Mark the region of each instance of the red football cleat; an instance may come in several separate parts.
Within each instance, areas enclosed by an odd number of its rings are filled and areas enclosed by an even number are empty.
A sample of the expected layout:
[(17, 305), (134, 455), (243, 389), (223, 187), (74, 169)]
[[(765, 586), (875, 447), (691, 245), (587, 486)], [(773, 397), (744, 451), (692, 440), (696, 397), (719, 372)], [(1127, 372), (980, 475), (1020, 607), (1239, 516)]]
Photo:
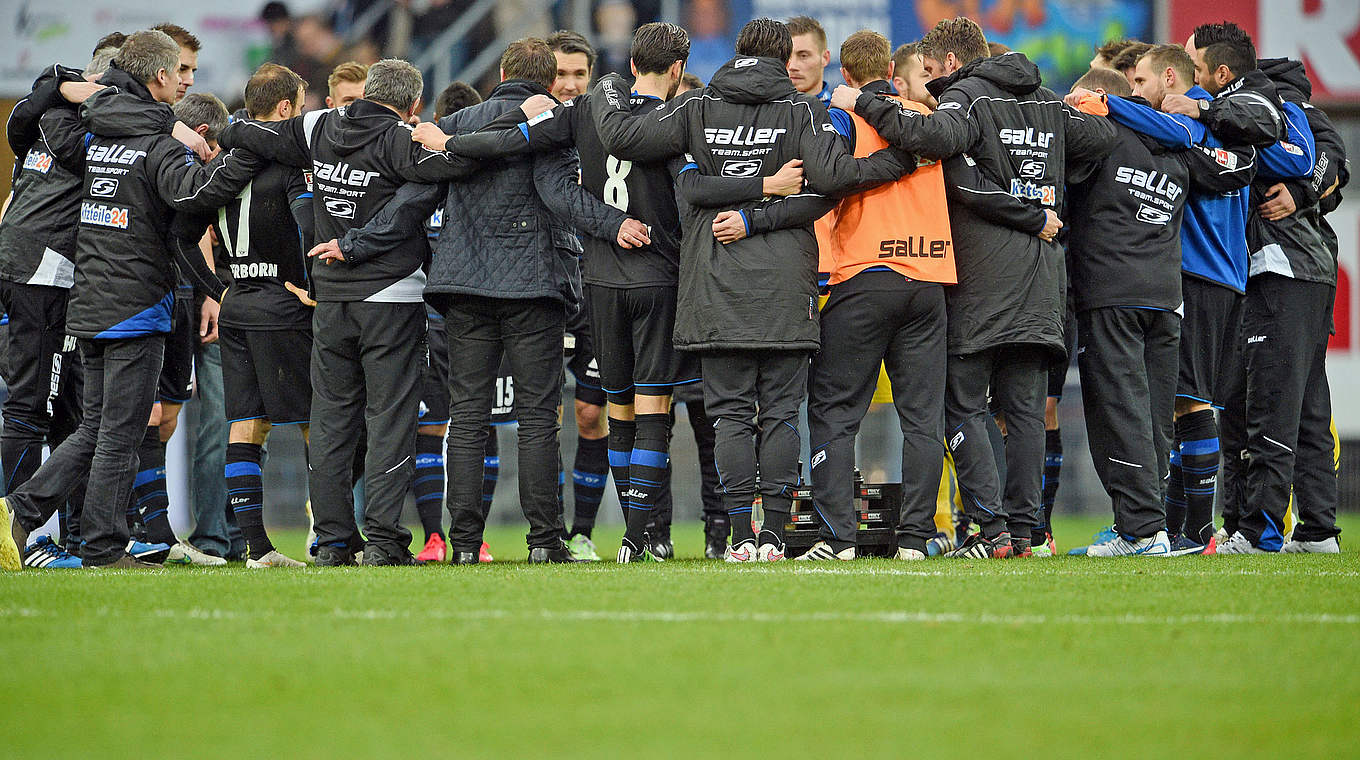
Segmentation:
[(489, 553), (489, 545), (485, 542), (483, 542), (479, 550), (479, 562), (484, 563), (490, 563), (494, 561), (494, 557)]
[(416, 557), (416, 562), (421, 564), (433, 562), (436, 563), (442, 563), (446, 561), (447, 557), (447, 547), (442, 535), (437, 534), (430, 536), (422, 550)]

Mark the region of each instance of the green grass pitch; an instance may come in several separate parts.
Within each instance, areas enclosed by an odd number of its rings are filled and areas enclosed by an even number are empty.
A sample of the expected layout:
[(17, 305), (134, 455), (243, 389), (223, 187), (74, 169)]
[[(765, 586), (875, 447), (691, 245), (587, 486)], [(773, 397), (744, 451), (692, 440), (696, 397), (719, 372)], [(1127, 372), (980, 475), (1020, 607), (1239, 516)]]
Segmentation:
[[(739, 567), (690, 559), (657, 565), (431, 567), (247, 572), (243, 567), (101, 574), (31, 571), (0, 575), (0, 757), (356, 758), (483, 757), (847, 757), (1355, 757), (1360, 754), (1360, 553), (1337, 556), (1212, 557), (1159, 560), (891, 561)], [(523, 529), (497, 528), (487, 535), (499, 558), (523, 559)], [(1062, 550), (1098, 528), (1096, 521), (1067, 519), (1056, 525)], [(682, 558), (701, 554), (700, 528), (686, 524), (675, 531)], [(280, 532), (276, 540), (289, 554), (300, 554), (301, 534)], [(613, 554), (619, 533), (599, 531), (600, 554)], [(1346, 516), (1343, 539), (1360, 536), (1360, 518)]]

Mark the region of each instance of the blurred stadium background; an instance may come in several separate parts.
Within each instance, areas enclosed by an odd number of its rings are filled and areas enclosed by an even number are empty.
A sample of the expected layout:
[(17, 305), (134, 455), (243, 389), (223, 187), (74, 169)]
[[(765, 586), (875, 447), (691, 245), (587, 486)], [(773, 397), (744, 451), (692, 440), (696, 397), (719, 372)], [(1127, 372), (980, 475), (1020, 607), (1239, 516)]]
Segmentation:
[[(886, 33), (895, 44), (916, 40), (939, 19), (965, 14), (981, 22), (989, 38), (1026, 53), (1041, 65), (1047, 85), (1062, 91), (1087, 68), (1095, 44), (1121, 37), (1183, 42), (1197, 23), (1230, 19), (1253, 33), (1261, 56), (1304, 59), (1313, 82), (1315, 103), (1329, 110), (1352, 150), (1360, 144), (1360, 3), (1355, 0), (965, 0), (439, 0), (293, 0), (283, 4), (205, 0), (0, 0), (0, 114), (8, 114), (45, 63), (83, 66), (95, 40), (113, 29), (128, 32), (165, 21), (182, 24), (204, 43), (194, 91), (213, 92), (235, 109), (248, 74), (267, 59), (293, 67), (310, 83), (309, 106), (319, 108), (330, 68), (349, 59), (368, 63), (387, 56), (409, 58), (426, 73), (427, 101), (454, 78), (473, 83), (485, 94), (495, 83), (499, 53), (513, 39), (567, 27), (586, 34), (601, 53), (597, 73), (627, 70), (630, 33), (640, 23), (663, 19), (683, 24), (694, 38), (689, 69), (705, 80), (730, 55), (737, 30), (751, 17), (809, 14), (825, 24), (833, 57), (826, 80), (836, 84), (839, 42), (854, 31), (866, 27)], [(1339, 236), (1341, 270), (1329, 364), (1336, 425), (1342, 439), (1342, 509), (1355, 510), (1360, 502), (1360, 223), (1360, 190), (1350, 189), (1350, 198), (1329, 219)], [(1057, 502), (1062, 512), (1107, 514), (1109, 503), (1095, 476), (1087, 450), (1076, 371), (1071, 370), (1060, 411), (1067, 464)], [(271, 518), (290, 523), (303, 519), (300, 505), (305, 496), (305, 469), (300, 438), (283, 430), (270, 443)], [(867, 419), (860, 442), (860, 465), (868, 481), (891, 481), (900, 477), (898, 426), (889, 409), (880, 407)], [(698, 472), (692, 433), (681, 411), (674, 446), (676, 521), (699, 518)], [(501, 428), (502, 471), (492, 520), (519, 520), (512, 428)], [(171, 446), (171, 491), (177, 528), (187, 522), (185, 474), (191, 427), (183, 423)], [(562, 456), (570, 464), (576, 439), (567, 402)], [(601, 513), (601, 521), (618, 521), (617, 503), (610, 495)], [(0, 169), (9, 172), (15, 158), (0, 144)]]

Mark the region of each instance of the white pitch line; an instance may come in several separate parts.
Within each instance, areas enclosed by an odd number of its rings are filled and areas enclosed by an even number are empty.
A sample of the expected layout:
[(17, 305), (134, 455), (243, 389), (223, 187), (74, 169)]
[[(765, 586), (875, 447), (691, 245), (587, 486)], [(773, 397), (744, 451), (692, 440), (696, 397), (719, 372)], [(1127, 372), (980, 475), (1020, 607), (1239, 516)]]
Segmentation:
[[(297, 616), (359, 621), (419, 620), (462, 621), (496, 620), (507, 621), (650, 623), (741, 623), (787, 624), (803, 623), (954, 624), (1009, 626), (1064, 625), (1086, 626), (1103, 625), (1161, 625), (1168, 626), (1264, 624), (1309, 624), (1360, 625), (1360, 614), (1294, 613), (1279, 615), (1228, 614), (1156, 615), (1134, 614), (1094, 615), (1057, 615), (1027, 614), (1011, 616), (991, 613), (890, 610), (855, 612), (815, 612), (797, 613), (748, 611), (582, 610), (432, 609), (416, 611), (408, 609), (332, 609), (328, 611), (302, 612)], [(179, 609), (124, 610), (105, 607), (95, 610), (96, 617), (210, 620), (249, 620), (283, 617), (271, 611), (193, 608)], [(0, 617), (34, 618), (62, 616), (58, 612), (41, 608), (0, 608)]]

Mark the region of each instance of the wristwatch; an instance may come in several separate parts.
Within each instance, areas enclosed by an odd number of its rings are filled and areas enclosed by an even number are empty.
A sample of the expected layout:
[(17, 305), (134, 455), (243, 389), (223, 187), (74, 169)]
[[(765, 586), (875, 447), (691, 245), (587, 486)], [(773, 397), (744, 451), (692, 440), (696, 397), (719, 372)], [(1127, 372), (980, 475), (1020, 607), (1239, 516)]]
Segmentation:
[(1210, 100), (1206, 99), (1198, 99), (1199, 111), (1201, 115), (1205, 114), (1209, 109), (1211, 104)]

